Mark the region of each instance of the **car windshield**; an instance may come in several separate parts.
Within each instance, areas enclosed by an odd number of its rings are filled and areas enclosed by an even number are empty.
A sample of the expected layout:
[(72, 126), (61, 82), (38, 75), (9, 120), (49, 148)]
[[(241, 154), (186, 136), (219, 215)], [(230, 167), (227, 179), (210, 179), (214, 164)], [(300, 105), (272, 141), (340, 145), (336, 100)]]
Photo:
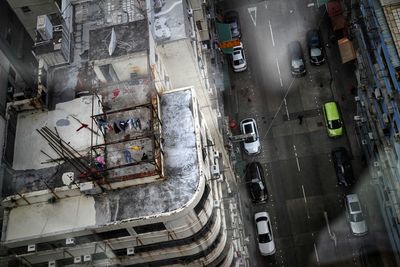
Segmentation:
[(311, 56), (313, 57), (317, 57), (321, 56), (322, 53), (320, 49), (318, 48), (312, 48), (311, 51)]
[(244, 63), (244, 60), (242, 59), (236, 59), (238, 60), (234, 60), (234, 65), (239, 65)]
[(364, 220), (363, 215), (362, 213), (358, 213), (354, 214), (351, 214), (350, 219), (353, 222), (360, 222)]
[(245, 139), (245, 143), (251, 143), (256, 141), (257, 140), (255, 136), (256, 135), (252, 135), (252, 136)]
[(328, 125), (329, 129), (337, 129), (341, 127), (342, 125), (341, 121), (338, 119), (336, 120), (332, 120), (328, 122)]
[(303, 61), (302, 59), (295, 59), (293, 60), (292, 61), (292, 67), (298, 69), (296, 68), (300, 68), (304, 66)]
[(259, 242), (262, 243), (267, 243), (272, 241), (272, 237), (270, 233), (266, 233), (264, 234), (260, 234), (259, 237)]

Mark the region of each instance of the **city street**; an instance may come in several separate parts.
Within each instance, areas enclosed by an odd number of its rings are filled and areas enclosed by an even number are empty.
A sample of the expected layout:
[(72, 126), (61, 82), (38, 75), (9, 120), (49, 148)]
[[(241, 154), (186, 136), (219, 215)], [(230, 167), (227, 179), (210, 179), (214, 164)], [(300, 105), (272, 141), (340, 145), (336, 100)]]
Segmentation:
[[(254, 118), (257, 122), (262, 150), (258, 156), (246, 156), (242, 148), (243, 165), (252, 161), (259, 161), (264, 169), (269, 196), (268, 202), (263, 204), (252, 204), (242, 175), (239, 187), (242, 211), (246, 234), (249, 238), (248, 242), (250, 266), (364, 266), (361, 262), (360, 251), (372, 246), (380, 252), (376, 259), (380, 266), (395, 266), (390, 254), (390, 245), (380, 212), (375, 202), (375, 193), (368, 176), (367, 166), (363, 165), (360, 143), (358, 143), (353, 119), (355, 110), (354, 96), (347, 90), (355, 83), (351, 63), (341, 64), (337, 47), (331, 44), (325, 48), (327, 62), (321, 66), (310, 66), (306, 43), (306, 31), (315, 28), (320, 29), (325, 43), (329, 35), (323, 8), (318, 8), (316, 2), (306, 0), (236, 1), (225, 1), (224, 10), (237, 10), (241, 23), (242, 41), (247, 58), (248, 69), (237, 74), (230, 70), (231, 91), (226, 93), (230, 101), (229, 116), (238, 121), (247, 118)], [(268, 211), (271, 217), (276, 249), (276, 253), (272, 256), (264, 257), (258, 252), (254, 214), (261, 211)], [(365, 237), (356, 237), (351, 234), (344, 204), (344, 196), (349, 193), (356, 193), (360, 196), (362, 207), (370, 232)], [(349, 188), (338, 187), (330, 152), (336, 147), (346, 147), (352, 156), (352, 162), (356, 184)], [(321, 109), (323, 103), (334, 99), (339, 105), (342, 112), (345, 125), (345, 135), (336, 139), (328, 138)], [(306, 63), (307, 75), (300, 78), (292, 78), (290, 71), (290, 64), (287, 51), (287, 43), (296, 40), (300, 41)], [(239, 134), (239, 129), (233, 129), (234, 133)]]

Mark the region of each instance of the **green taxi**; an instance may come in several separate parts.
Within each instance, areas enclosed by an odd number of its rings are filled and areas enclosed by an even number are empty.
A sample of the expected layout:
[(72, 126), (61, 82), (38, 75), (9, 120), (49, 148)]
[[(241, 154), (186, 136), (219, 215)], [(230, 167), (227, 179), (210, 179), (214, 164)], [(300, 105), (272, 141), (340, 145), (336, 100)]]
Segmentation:
[(334, 137), (339, 137), (343, 135), (344, 131), (343, 125), (337, 104), (336, 102), (332, 101), (331, 102), (327, 102), (323, 104), (323, 112), (325, 123), (327, 130), (328, 136), (333, 138)]

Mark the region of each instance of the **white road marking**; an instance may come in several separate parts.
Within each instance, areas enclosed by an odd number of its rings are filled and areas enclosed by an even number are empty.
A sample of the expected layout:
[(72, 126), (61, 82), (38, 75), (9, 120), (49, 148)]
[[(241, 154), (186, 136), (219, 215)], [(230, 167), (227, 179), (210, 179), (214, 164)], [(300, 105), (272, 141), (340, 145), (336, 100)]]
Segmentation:
[(278, 71), (279, 78), (281, 87), (283, 87), (283, 84), (281, 74), (279, 64), (277, 56), (276, 58), (276, 63)]
[(265, 6), (266, 10), (268, 7), (268, 2), (266, 1)]
[(316, 258), (316, 260), (319, 266), (320, 263), (319, 258), (319, 257), (316, 245), (314, 242), (314, 250)]
[(316, 4), (314, 3), (310, 3), (306, 6), (308, 7), (312, 7)]
[(275, 45), (273, 33), (272, 28), (271, 22), (269, 19), (269, 25), (271, 36), (272, 44), (274, 48), (275, 46)]
[[(253, 22), (254, 26), (256, 26), (256, 13), (257, 7), (252, 7), (248, 8), (248, 11)], [(254, 12), (254, 17), (252, 13)]]
[[(296, 146), (294, 144), (293, 147), (296, 160), (297, 166), (299, 173), (301, 171), (299, 162), (298, 155), (296, 150)], [(303, 194), (304, 192), (304, 187), (303, 189)]]
[(302, 184), (302, 188), (303, 196), (305, 204), (307, 204), (307, 200), (304, 187)]
[(289, 113), (287, 105), (286, 98), (284, 98), (284, 101), (286, 112), (288, 119), (289, 121), (290, 119)]

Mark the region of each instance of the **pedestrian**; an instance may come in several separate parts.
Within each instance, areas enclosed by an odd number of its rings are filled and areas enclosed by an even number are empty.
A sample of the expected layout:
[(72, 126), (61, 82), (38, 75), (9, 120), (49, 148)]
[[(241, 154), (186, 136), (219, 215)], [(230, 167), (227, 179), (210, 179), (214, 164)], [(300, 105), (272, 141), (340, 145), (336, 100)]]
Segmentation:
[(299, 114), (297, 118), (298, 118), (299, 122), (299, 125), (302, 125), (304, 116), (301, 114)]
[(352, 85), (350, 88), (350, 92), (352, 95), (356, 95), (357, 94), (357, 90), (356, 86)]

